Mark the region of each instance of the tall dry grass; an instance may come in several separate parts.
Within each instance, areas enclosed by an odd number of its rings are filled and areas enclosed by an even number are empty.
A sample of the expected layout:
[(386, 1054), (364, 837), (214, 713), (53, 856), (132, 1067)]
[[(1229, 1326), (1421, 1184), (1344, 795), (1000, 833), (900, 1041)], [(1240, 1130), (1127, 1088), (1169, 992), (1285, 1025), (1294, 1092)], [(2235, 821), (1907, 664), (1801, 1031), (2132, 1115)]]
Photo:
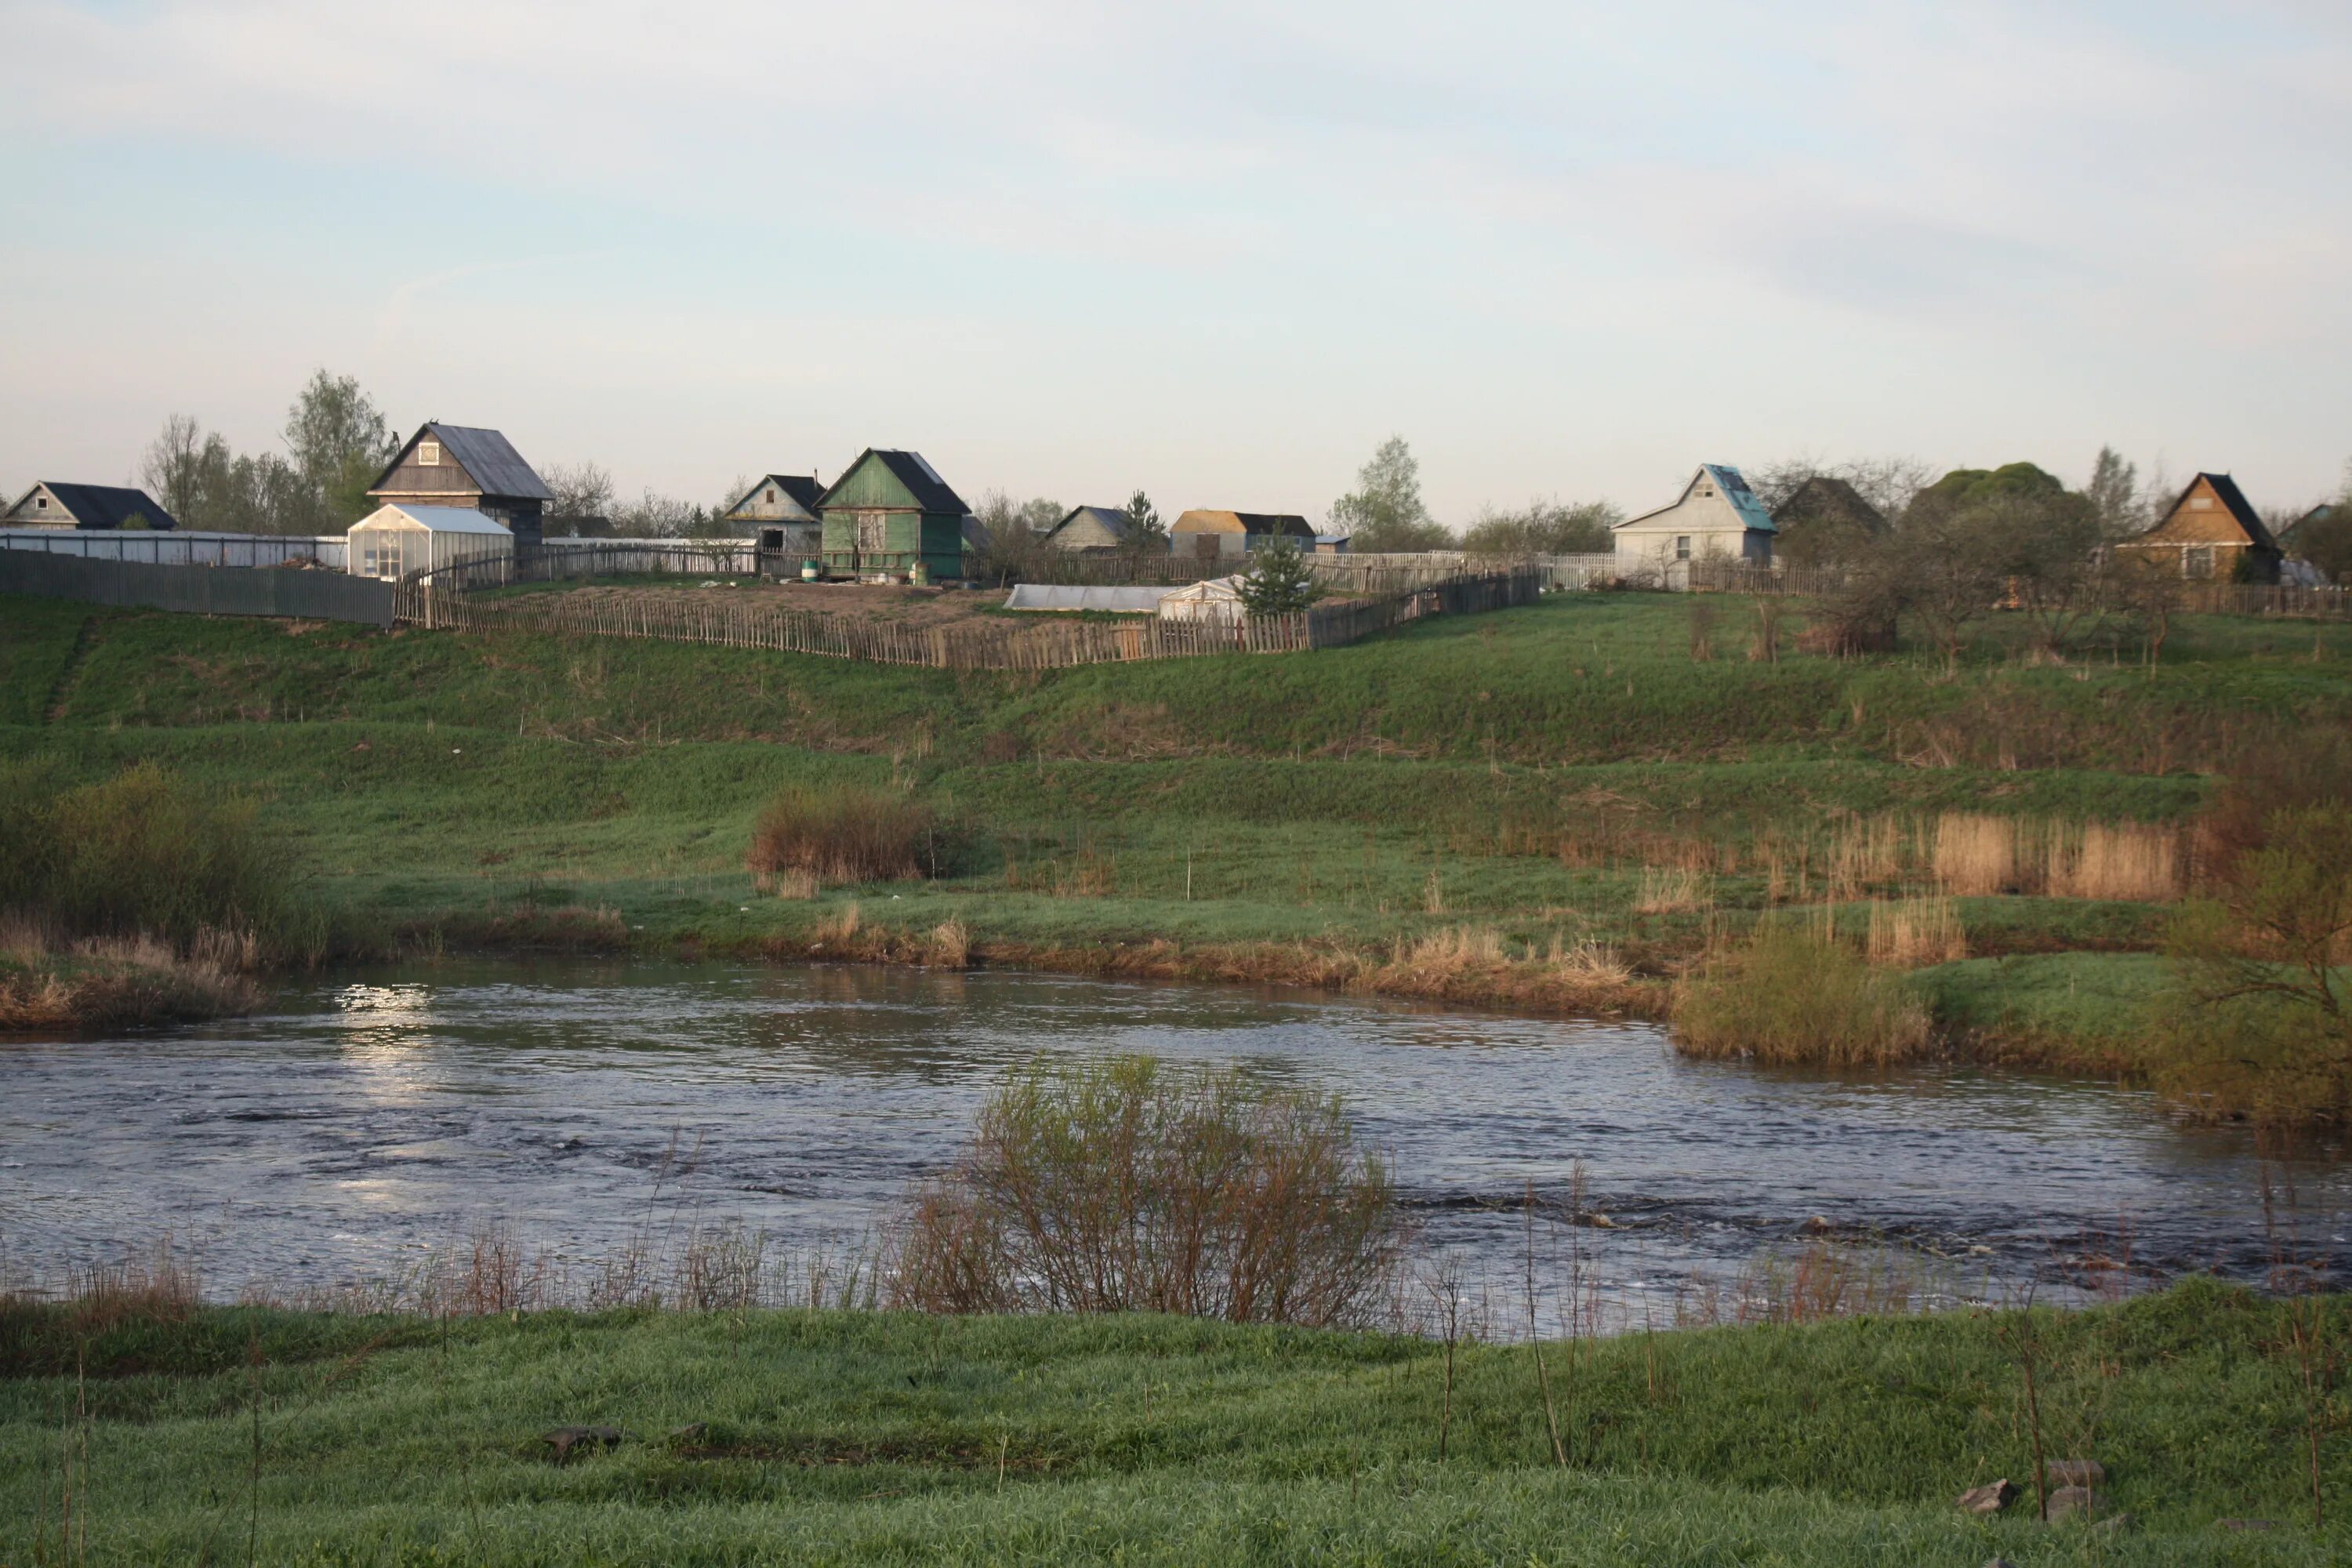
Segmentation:
[(1938, 817), (1933, 829), (1930, 863), (1936, 884), (1949, 895), (1966, 897), (1995, 896), (2009, 890), (2016, 879), (2017, 823), (2012, 819), (1968, 813), (1947, 813)]
[(1645, 914), (1696, 912), (1711, 909), (1716, 901), (1712, 879), (1702, 870), (1687, 866), (1643, 867), (1633, 906), (1634, 912)]
[(1871, 963), (1885, 966), (1915, 968), (1954, 962), (1967, 957), (1966, 933), (1951, 899), (1930, 897), (1890, 902), (1874, 900), (1870, 906), (1865, 947)]
[(795, 874), (822, 883), (845, 884), (915, 879), (934, 868), (935, 824), (929, 807), (896, 791), (835, 786), (792, 785), (771, 798), (756, 820), (745, 863), (762, 888), (806, 884), (782, 880)]
[(1381, 1321), (1401, 1268), (1404, 1235), (1385, 1163), (1362, 1146), (1336, 1101), (1303, 1091), (1260, 1084), (1237, 1069), (1177, 1070), (1145, 1058), (1060, 1068), (1040, 1066), (1006, 1079), (983, 1108), (974, 1137), (950, 1173), (913, 1193), (892, 1233), (891, 1299), (896, 1305), (934, 1311), (1162, 1311), (1229, 1320), (1350, 1327)]
[(2182, 881), (2179, 839), (2170, 830), (2142, 826), (2087, 824), (2076, 830), (2053, 832), (2046, 847), (2044, 881), (2048, 891), (2054, 897), (2137, 901), (2168, 900), (2179, 896)]

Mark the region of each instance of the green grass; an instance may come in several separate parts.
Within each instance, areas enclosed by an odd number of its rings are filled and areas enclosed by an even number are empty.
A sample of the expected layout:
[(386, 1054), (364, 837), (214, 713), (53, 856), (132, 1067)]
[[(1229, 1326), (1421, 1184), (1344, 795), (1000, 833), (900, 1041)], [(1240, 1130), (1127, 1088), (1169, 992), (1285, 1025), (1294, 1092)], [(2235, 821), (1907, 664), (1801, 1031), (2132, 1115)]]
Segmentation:
[[(2315, 1563), (2341, 1559), (2347, 1536), (2310, 1531), (2300, 1394), (2281, 1305), (2198, 1280), (2119, 1309), (2036, 1318), (2039, 1397), (2051, 1453), (2103, 1461), (2113, 1503), (2139, 1522), (2117, 1538), (2034, 1523), (2013, 1316), (1977, 1314), (1639, 1335), (1548, 1353), (1574, 1466), (1556, 1467), (1528, 1352), (1485, 1347), (1461, 1352), (1445, 1460), (1436, 1458), (1444, 1352), (1428, 1342), (1148, 1319), (964, 1319), (781, 1311), (697, 1315), (546, 1313), (448, 1324), (211, 1309), (186, 1324), (127, 1323), (76, 1347), (55, 1321), (11, 1334), (0, 1389), (0, 1510), (26, 1561), (41, 1518), (56, 1521), (58, 1471), (78, 1397), (91, 1415), (88, 1443), (93, 1561), (238, 1560), (253, 1528), (269, 1562), (1448, 1562), (1976, 1564), (2090, 1557), (2152, 1563)], [(2027, 1484), (2028, 1502), (1996, 1522), (1966, 1520), (1950, 1504), (1963, 1488), (2004, 1475)], [(618, 1425), (631, 1440), (559, 1468), (538, 1436), (569, 1423)], [(2331, 1503), (2352, 1479), (2340, 1442), (2322, 1454)], [(2232, 1516), (2280, 1521), (2260, 1534), (2218, 1531)]]

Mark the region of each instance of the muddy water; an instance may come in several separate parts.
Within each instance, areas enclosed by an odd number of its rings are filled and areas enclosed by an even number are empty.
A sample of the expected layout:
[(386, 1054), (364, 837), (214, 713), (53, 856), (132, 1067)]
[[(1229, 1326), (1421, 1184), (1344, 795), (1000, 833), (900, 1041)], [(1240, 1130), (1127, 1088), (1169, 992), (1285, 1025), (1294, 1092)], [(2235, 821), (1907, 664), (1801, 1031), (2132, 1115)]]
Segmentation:
[[(1575, 1233), (1595, 1275), (1623, 1300), (1670, 1291), (1694, 1273), (1722, 1276), (1817, 1230), (1910, 1247), (1994, 1293), (2063, 1288), (2087, 1258), (2126, 1258), (2143, 1278), (2208, 1267), (2256, 1279), (2281, 1246), (2261, 1206), (2262, 1160), (2247, 1133), (2177, 1127), (2133, 1091), (1949, 1069), (1839, 1078), (1682, 1061), (1650, 1026), (1520, 1019), (1226, 989), (1118, 984), (1027, 974), (454, 962), (351, 975), (287, 992), (265, 1016), (183, 1031), (98, 1042), (0, 1044), (0, 1252), (16, 1269), (100, 1257), (167, 1229), (200, 1248), (209, 1285), (324, 1283), (385, 1272), (484, 1219), (510, 1220), (535, 1243), (585, 1259), (687, 1215), (737, 1218), (796, 1244), (866, 1232), (912, 1179), (949, 1160), (994, 1077), (1030, 1058), (1131, 1052), (1220, 1064), (1338, 1092), (1392, 1163), (1427, 1242), (1498, 1279), (1517, 1268), (1525, 1184), (1557, 1194), (1581, 1163), (1588, 1202), (1610, 1225)], [(2300, 1247), (2338, 1251), (2352, 1209), (2346, 1168), (2308, 1157), (2292, 1167)]]

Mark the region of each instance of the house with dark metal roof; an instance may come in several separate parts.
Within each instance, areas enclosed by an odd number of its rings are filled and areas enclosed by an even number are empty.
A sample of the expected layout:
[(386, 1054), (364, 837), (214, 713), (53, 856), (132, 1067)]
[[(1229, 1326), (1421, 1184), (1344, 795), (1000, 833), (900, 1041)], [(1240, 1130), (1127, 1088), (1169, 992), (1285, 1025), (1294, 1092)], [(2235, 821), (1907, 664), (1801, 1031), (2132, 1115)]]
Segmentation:
[(919, 453), (903, 449), (867, 448), (819, 498), (816, 508), (822, 521), (822, 563), (828, 576), (856, 576), (887, 573), (935, 581), (962, 575), (969, 507)]
[(1183, 558), (1206, 559), (1227, 555), (1240, 556), (1280, 538), (1290, 538), (1303, 552), (1315, 552), (1318, 536), (1315, 529), (1303, 516), (1198, 509), (1184, 511), (1170, 527), (1171, 553)]
[(2338, 502), (2324, 502), (2313, 507), (2276, 531), (2274, 541), (2282, 550), (2291, 554), (2297, 552), (2300, 547), (2298, 542), (2305, 525), (2322, 521), (2333, 514)]
[(1044, 542), (1054, 548), (1075, 552), (1115, 550), (1126, 542), (1129, 528), (1128, 515), (1121, 507), (1081, 506), (1073, 509), (1045, 536)]
[(555, 499), (549, 488), (499, 430), (444, 424), (428, 421), (404, 445), (365, 494), (382, 503), (477, 510), (507, 527), (518, 542), (535, 544), (540, 541), (545, 507)]
[(2184, 579), (2276, 583), (2284, 552), (2229, 473), (2199, 472), (2157, 524), (2137, 537), (2122, 542), (2117, 548), (2176, 569)]
[(757, 539), (759, 550), (814, 559), (821, 551), (821, 521), (817, 509), (824, 489), (814, 477), (768, 473), (761, 478), (720, 514), (720, 521), (740, 535)]
[(1719, 560), (1770, 566), (1777, 524), (1736, 467), (1705, 463), (1696, 469), (1675, 501), (1612, 526), (1617, 572), (1621, 577), (1672, 588), (1687, 587), (1692, 560)]
[(176, 520), (141, 489), (48, 481), (37, 482), (0, 517), (0, 525), (86, 530), (138, 529), (167, 531), (177, 528)]

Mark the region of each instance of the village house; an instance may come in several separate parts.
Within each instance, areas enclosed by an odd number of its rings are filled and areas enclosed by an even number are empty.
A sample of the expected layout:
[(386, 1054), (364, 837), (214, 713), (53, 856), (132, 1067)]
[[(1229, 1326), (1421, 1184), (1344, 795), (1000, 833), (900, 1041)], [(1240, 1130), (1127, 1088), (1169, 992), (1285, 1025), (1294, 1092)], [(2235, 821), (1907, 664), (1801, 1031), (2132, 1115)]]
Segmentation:
[(33, 527), (89, 530), (139, 529), (167, 531), (177, 528), (176, 521), (141, 489), (48, 481), (36, 482), (0, 519), (0, 525), (25, 528)]
[(2226, 473), (2198, 472), (2159, 521), (2138, 536), (2117, 546), (2141, 558), (2174, 567), (2184, 579), (2276, 583), (2283, 552), (2231, 476)]
[(720, 520), (746, 536), (756, 538), (761, 552), (815, 559), (822, 551), (822, 522), (817, 510), (824, 489), (814, 476), (769, 474), (762, 477), (722, 512)]
[(379, 502), (429, 508), (475, 510), (504, 526), (512, 541), (534, 544), (541, 542), (545, 508), (554, 498), (546, 485), (499, 431), (428, 422), (409, 438), (365, 494)]
[(1710, 560), (1744, 563), (1765, 568), (1772, 564), (1776, 524), (1738, 468), (1727, 465), (1701, 464), (1675, 502), (1613, 526), (1615, 568), (1619, 576), (1673, 588), (1688, 587), (1690, 562)]
[(2331, 516), (2336, 503), (2323, 502), (2313, 507), (2276, 531), (2273, 541), (2281, 550), (2290, 554), (2297, 553), (2301, 548), (2300, 541), (2305, 525), (2321, 521)]
[(394, 580), (417, 571), (439, 569), (488, 557), (514, 555), (515, 541), (509, 529), (484, 513), (470, 508), (389, 503), (352, 526), (346, 537), (346, 570), (350, 574)]
[(1269, 514), (1202, 509), (1184, 511), (1170, 530), (1171, 553), (1180, 557), (1198, 559), (1244, 555), (1279, 538), (1290, 538), (1302, 552), (1315, 552), (1318, 533), (1304, 517), (1294, 514)]
[(1097, 552), (1116, 550), (1125, 542), (1129, 532), (1129, 520), (1124, 509), (1097, 506), (1076, 506), (1045, 535), (1044, 542), (1053, 548), (1076, 552)]
[(819, 498), (824, 571), (834, 577), (907, 574), (911, 579), (934, 581), (962, 576), (970, 509), (919, 454), (909, 450), (868, 448)]

